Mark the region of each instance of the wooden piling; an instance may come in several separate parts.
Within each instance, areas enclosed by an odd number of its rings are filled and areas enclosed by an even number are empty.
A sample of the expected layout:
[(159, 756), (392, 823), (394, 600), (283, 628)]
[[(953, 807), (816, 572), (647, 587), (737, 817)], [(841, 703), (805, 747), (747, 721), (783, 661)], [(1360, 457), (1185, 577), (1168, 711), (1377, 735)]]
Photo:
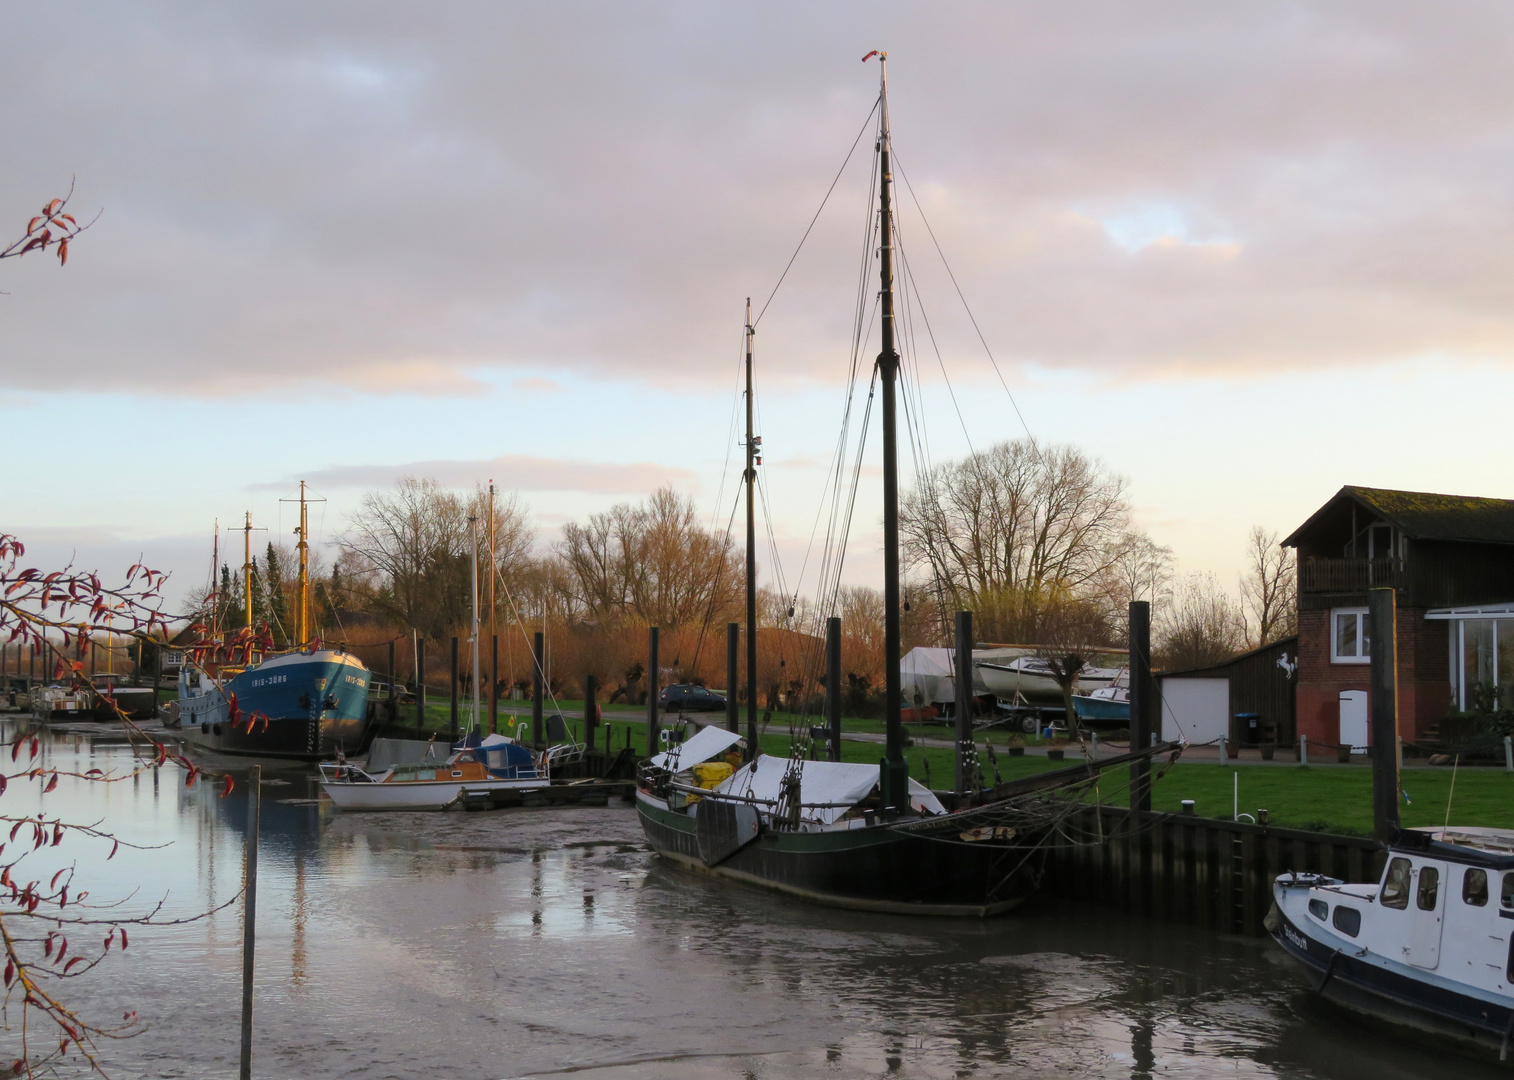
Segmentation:
[(1369, 614), (1368, 621), (1371, 646), (1369, 706), (1371, 711), (1374, 825), (1374, 838), (1385, 843), (1394, 839), (1400, 828), (1399, 804), (1400, 783), (1398, 747), (1396, 595), (1392, 587), (1368, 589)]
[(648, 745), (647, 753), (649, 757), (659, 752), (659, 742), (660, 732), (658, 695), (660, 691), (659, 659), (660, 631), (658, 627), (650, 627), (648, 641), (648, 668), (647, 672), (648, 686), (647, 715)]
[(251, 765), (248, 779), (248, 819), (244, 875), (244, 914), (243, 971), (240, 1061), (240, 1080), (251, 1080), (253, 998), (255, 962), (258, 847), (260, 827), (260, 803), (261, 765)]
[(955, 719), (956, 723), (955, 792), (959, 798), (967, 797), (971, 784), (969, 754), (973, 747), (972, 708), (972, 612), (959, 610), (955, 616)]
[(544, 747), (543, 716), (544, 671), (544, 633), (538, 630), (533, 636), (533, 691), (532, 714), (532, 740), (535, 747), (540, 748)]
[[(1153, 708), (1153, 681), (1151, 675), (1150, 632), (1150, 605), (1143, 601), (1134, 601), (1129, 607), (1129, 689), (1131, 724), (1131, 751), (1147, 749), (1151, 743)], [(1149, 758), (1142, 757), (1130, 765), (1130, 806), (1132, 810), (1150, 811), (1151, 803)]]
[(593, 751), (595, 744), (595, 731), (598, 726), (597, 707), (597, 678), (592, 672), (585, 676), (585, 698), (584, 705), (586, 750)]
[(841, 642), (842, 622), (840, 617), (832, 616), (827, 619), (826, 653), (826, 711), (828, 734), (828, 760), (835, 762), (841, 761), (841, 724), (842, 716), (841, 669)]

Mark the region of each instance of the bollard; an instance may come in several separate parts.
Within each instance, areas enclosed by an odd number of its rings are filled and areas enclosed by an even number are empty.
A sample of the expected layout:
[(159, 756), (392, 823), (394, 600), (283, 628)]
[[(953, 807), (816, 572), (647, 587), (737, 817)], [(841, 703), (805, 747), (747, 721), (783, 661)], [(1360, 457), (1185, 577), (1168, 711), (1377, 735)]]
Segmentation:
[(1091, 755), (1093, 760), (1098, 761), (1098, 733), (1095, 731), (1091, 733)]
[(1505, 765), (1506, 772), (1514, 772), (1514, 740), (1509, 736), (1505, 736), (1503, 740), (1504, 745)]
[(1302, 766), (1308, 766), (1308, 759), (1307, 736), (1301, 734), (1299, 745), (1299, 764)]
[(1227, 740), (1222, 737), (1219, 741), (1219, 762), (1222, 767), (1226, 767), (1228, 763), (1227, 750)]
[(1183, 799), (1181, 802), (1181, 813), (1190, 816), (1195, 814), (1195, 800), (1191, 799)]

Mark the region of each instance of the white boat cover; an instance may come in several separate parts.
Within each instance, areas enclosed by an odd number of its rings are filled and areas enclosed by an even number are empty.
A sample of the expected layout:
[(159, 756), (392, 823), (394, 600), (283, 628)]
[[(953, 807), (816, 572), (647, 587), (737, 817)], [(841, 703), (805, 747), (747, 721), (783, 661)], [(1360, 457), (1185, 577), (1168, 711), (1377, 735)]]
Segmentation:
[(705, 726), (676, 749), (653, 755), (649, 762), (654, 766), (682, 771), (721, 755), (741, 740), (741, 736), (716, 726)]
[(900, 660), (900, 667), (903, 695), (907, 703), (919, 706), (955, 700), (954, 649), (940, 647), (915, 647)]
[[(807, 806), (802, 815), (805, 819), (830, 824), (841, 818), (852, 806), (868, 796), (879, 780), (879, 766), (870, 764), (821, 761), (802, 761), (801, 801), (806, 804), (841, 804), (833, 806)], [(777, 801), (783, 776), (790, 762), (788, 758), (764, 756), (745, 766), (719, 785), (715, 790)], [(945, 808), (924, 785), (910, 778), (911, 805), (917, 811), (933, 814), (946, 813)], [(763, 808), (770, 811), (773, 805), (767, 804)]]

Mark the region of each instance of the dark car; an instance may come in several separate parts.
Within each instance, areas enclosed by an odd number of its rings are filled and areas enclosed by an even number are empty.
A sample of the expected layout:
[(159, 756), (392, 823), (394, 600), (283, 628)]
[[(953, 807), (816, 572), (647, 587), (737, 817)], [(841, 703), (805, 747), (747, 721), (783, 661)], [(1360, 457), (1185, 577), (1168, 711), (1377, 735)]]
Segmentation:
[(690, 684), (675, 684), (662, 690), (659, 696), (659, 703), (664, 712), (708, 712), (725, 711), (727, 702), (725, 697), (704, 687)]

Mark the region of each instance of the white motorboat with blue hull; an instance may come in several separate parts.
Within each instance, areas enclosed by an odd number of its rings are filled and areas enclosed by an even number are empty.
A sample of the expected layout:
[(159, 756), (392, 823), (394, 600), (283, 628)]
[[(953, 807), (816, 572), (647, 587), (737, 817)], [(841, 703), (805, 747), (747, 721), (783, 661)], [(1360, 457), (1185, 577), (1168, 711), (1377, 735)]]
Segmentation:
[(1281, 875), (1274, 884), (1275, 903), (1266, 926), (1279, 945), (1306, 968), (1317, 993), (1353, 1011), (1392, 1026), (1507, 1060), (1514, 1036), (1514, 831), (1484, 829), (1405, 831), (1390, 848), (1381, 882), (1352, 885), (1317, 874)]
[[(313, 761), (340, 753), (357, 753), (365, 744), (369, 733), (368, 670), (358, 659), (340, 650), (320, 649), (283, 653), (237, 671), (223, 670), (217, 675), (186, 665), (179, 675), (178, 719), (183, 738), (193, 745), (225, 753)], [(238, 716), (231, 716), (234, 701)]]
[(473, 732), (453, 746), (445, 761), (426, 761), (400, 765), (374, 773), (342, 760), (320, 764), (321, 788), (339, 809), (347, 811), (416, 810), (443, 810), (471, 796), (487, 796), (501, 792), (526, 792), (550, 787), (550, 767), (555, 747), (539, 754), (513, 740), (497, 734), (481, 737)]

